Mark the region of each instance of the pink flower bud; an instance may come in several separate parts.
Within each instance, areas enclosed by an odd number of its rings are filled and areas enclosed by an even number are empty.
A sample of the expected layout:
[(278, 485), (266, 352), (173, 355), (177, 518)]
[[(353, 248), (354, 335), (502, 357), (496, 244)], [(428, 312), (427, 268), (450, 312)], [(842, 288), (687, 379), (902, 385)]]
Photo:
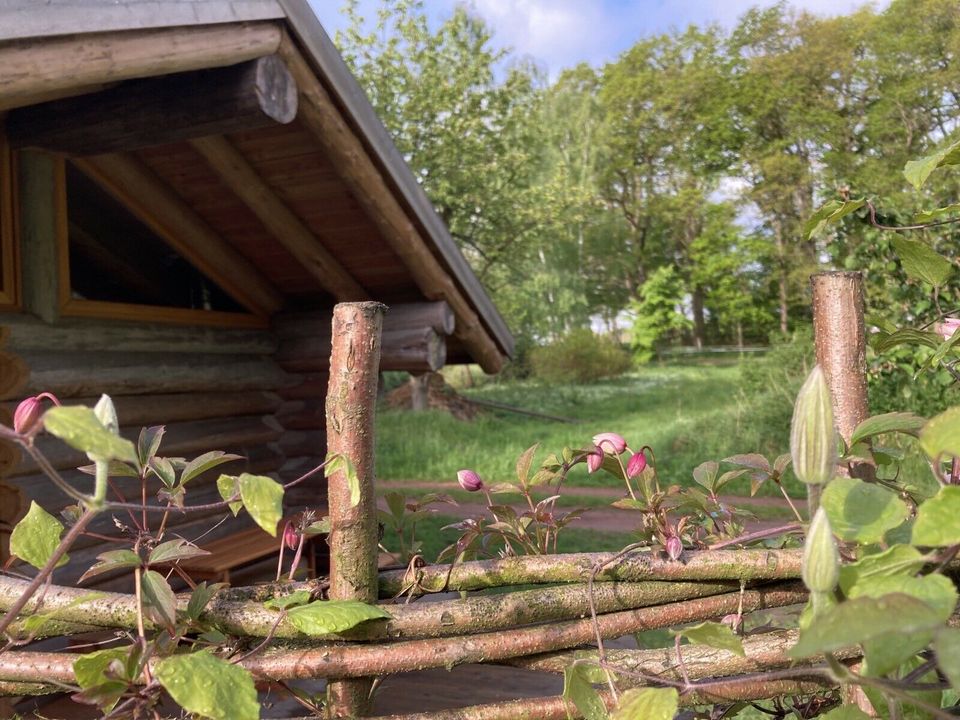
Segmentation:
[(13, 426), (15, 431), (24, 435), (32, 435), (40, 429), (40, 419), (42, 415), (42, 401), (45, 397), (56, 405), (60, 405), (58, 399), (50, 393), (41, 393), (41, 394), (27, 398), (20, 402), (14, 413)]
[(586, 460), (588, 471), (591, 474), (601, 468), (604, 457), (603, 451), (600, 448), (596, 447), (586, 456)]
[(943, 321), (936, 326), (936, 330), (945, 340), (949, 340), (960, 327), (960, 317), (946, 317)]
[(596, 434), (593, 438), (593, 443), (603, 450), (608, 451), (616, 455), (622, 454), (625, 450), (627, 445), (626, 440), (620, 435), (616, 433), (609, 432)]
[(299, 537), (291, 521), (289, 521), (284, 525), (283, 536), (283, 542), (290, 550), (294, 550), (297, 548), (299, 541)]
[(479, 475), (474, 470), (464, 469), (457, 472), (458, 482), (463, 489), (469, 492), (477, 492), (483, 488), (483, 482)]
[(683, 551), (683, 544), (679, 537), (675, 535), (672, 535), (667, 538), (666, 547), (666, 551), (669, 558), (674, 561), (677, 561), (680, 557)]
[(627, 464), (627, 472), (628, 478), (635, 478), (643, 472), (647, 465), (647, 460), (644, 453), (640, 451), (631, 456)]
[(742, 626), (743, 619), (742, 615), (735, 613), (724, 616), (721, 620), (721, 624), (726, 625), (735, 633), (738, 633)]

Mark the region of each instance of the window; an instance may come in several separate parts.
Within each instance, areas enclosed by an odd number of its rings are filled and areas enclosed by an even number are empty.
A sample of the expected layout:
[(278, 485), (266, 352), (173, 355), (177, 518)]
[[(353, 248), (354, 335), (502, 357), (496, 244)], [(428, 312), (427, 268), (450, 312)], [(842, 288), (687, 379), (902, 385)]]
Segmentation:
[(179, 253), (151, 225), (149, 219), (139, 217), (117, 198), (67, 160), (63, 165), (61, 212), (61, 310), (64, 315), (192, 324), (263, 326), (266, 320), (248, 312), (244, 307)]
[(10, 309), (18, 306), (18, 272), (14, 228), (15, 224), (12, 173), (12, 158), (4, 137), (0, 133), (0, 309)]

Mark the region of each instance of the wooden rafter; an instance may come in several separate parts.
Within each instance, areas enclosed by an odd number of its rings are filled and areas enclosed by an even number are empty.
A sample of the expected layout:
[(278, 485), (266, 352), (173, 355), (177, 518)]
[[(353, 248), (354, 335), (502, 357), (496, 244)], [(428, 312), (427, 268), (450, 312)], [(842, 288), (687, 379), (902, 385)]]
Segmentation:
[(396, 198), (393, 191), (367, 152), (361, 140), (346, 123), (339, 109), (317, 78), (291, 38), (285, 34), (279, 49), (300, 90), (299, 117), (331, 159), (336, 170), (392, 249), (401, 259), (419, 288), (431, 300), (446, 300), (456, 315), (455, 335), (487, 373), (497, 373), (502, 367), (504, 358), (477, 314), (425, 243), (420, 233)]
[(240, 303), (254, 312), (263, 315), (271, 315), (283, 305), (283, 298), (274, 286), (244, 257), (223, 239), (173, 190), (137, 158), (126, 154), (112, 154), (74, 160), (76, 165), (102, 185), (172, 246), (175, 250)]
[(225, 138), (216, 135), (192, 140), (190, 144), (207, 162), (220, 178), (249, 208), (278, 242), (285, 247), (322, 287), (339, 301), (351, 301), (368, 299), (369, 295), (290, 208), (283, 202), (235, 147)]

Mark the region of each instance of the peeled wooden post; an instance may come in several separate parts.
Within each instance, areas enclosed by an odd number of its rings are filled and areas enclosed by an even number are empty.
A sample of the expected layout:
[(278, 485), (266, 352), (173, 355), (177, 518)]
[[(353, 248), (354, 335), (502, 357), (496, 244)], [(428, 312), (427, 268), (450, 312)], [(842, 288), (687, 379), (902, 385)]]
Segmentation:
[[(382, 323), (385, 306), (377, 302), (339, 303), (333, 312), (329, 386), (326, 401), (326, 426), (328, 451), (346, 456), (355, 468), (360, 486), (360, 501), (353, 506), (345, 473), (339, 472), (329, 477), (328, 498), (331, 531), (329, 536), (330, 556), (330, 599), (376, 602), (378, 595), (377, 559), (378, 533), (374, 487), (374, 417), (378, 380)], [(361, 716), (369, 713), (372, 679), (360, 678), (331, 681), (327, 689), (328, 716), (332, 718)]]

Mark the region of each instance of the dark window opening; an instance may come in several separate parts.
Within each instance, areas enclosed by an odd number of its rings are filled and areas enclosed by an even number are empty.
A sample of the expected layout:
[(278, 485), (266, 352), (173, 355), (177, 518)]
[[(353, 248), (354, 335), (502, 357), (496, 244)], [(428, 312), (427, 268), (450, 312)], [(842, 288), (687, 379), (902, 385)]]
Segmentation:
[(181, 256), (154, 231), (96, 183), (68, 162), (66, 166), (66, 183), (69, 265), (71, 296), (77, 299), (173, 308), (231, 312), (247, 312), (240, 304)]

